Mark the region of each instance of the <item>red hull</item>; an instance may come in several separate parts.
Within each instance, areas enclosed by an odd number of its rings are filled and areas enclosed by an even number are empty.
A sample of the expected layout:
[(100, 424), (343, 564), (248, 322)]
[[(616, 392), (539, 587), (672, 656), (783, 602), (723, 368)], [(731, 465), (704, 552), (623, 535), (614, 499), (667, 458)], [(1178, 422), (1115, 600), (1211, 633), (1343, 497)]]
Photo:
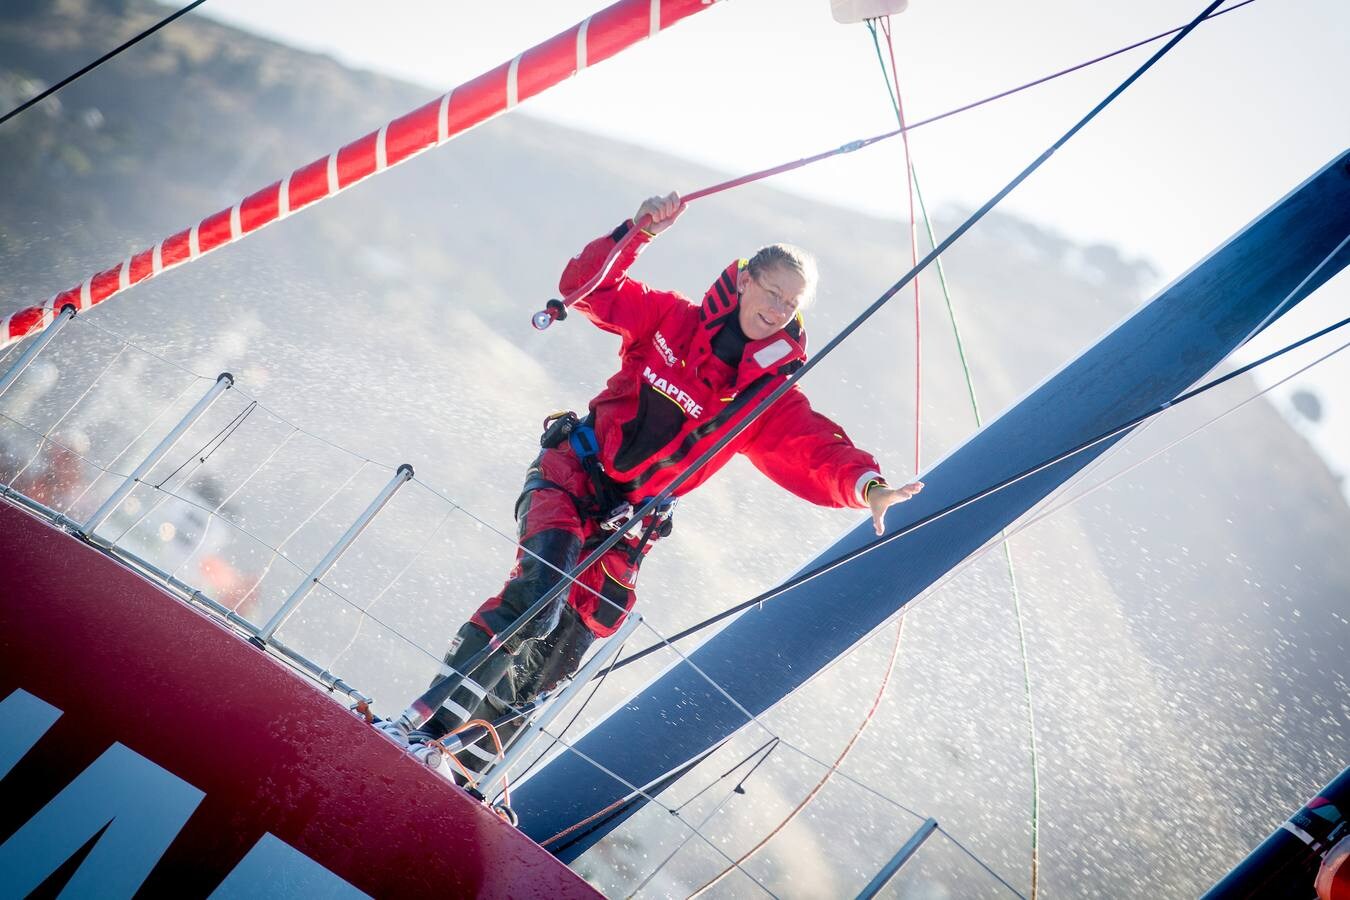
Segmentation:
[[(31, 837), (45, 807), (117, 742), (204, 794), (161, 855), (141, 887), (144, 892), (203, 897), (215, 890), (268, 833), (352, 886), (376, 897), (415, 895), (509, 897), (594, 897), (598, 895), (569, 869), (475, 801), (409, 757), (303, 677), (196, 609), (191, 608), (106, 556), (26, 513), (0, 501), (0, 702), (24, 690), (62, 713), (0, 782), (0, 850), (26, 827)], [(99, 848), (82, 833), (81, 850), (53, 876), (61, 882)]]

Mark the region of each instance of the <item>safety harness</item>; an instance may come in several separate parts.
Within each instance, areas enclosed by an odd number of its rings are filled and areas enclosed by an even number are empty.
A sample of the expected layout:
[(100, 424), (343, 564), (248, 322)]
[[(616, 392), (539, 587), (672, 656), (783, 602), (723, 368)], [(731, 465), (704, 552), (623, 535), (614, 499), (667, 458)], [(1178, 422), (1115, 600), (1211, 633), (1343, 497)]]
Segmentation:
[[(634, 514), (635, 506), (625, 498), (622, 489), (606, 472), (599, 454), (599, 442), (593, 427), (593, 415), (582, 420), (574, 411), (559, 411), (545, 418), (539, 445), (545, 449), (556, 449), (566, 442), (590, 479), (593, 490), (593, 498), (581, 498), (534, 470), (524, 485), (523, 493), (544, 489), (561, 490), (570, 497), (584, 520), (594, 521), (602, 531), (612, 531), (624, 525)], [(636, 564), (648, 544), (653, 540), (669, 536), (673, 529), (673, 514), (678, 498), (669, 497), (655, 508), (647, 517), (641, 534), (630, 544), (628, 555), (630, 564)], [(643, 498), (636, 506), (644, 506), (650, 498)]]

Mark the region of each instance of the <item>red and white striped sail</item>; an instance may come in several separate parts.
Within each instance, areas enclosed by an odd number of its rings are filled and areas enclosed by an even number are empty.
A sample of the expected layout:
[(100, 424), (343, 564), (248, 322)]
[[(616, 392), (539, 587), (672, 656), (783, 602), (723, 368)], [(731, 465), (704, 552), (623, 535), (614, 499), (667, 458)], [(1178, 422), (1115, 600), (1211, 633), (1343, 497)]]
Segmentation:
[(139, 283), (235, 241), (463, 133), (585, 69), (711, 5), (717, 0), (620, 0), (569, 29), (457, 87), (450, 92), (319, 159), (222, 210), (58, 294), (44, 304), (24, 308), (0, 320), (0, 349), (48, 326), (58, 310), (70, 304), (82, 312)]

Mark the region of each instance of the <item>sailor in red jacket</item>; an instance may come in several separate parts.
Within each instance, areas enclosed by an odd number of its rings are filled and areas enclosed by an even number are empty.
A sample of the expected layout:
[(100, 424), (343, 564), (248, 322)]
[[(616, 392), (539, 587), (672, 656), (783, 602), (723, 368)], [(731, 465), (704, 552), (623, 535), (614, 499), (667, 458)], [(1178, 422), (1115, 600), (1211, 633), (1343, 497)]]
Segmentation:
[[(800, 310), (814, 290), (815, 264), (800, 250), (776, 243), (726, 267), (697, 305), (678, 293), (654, 290), (625, 274), (643, 248), (685, 209), (675, 193), (645, 200), (632, 220), (590, 243), (566, 266), (559, 286), (565, 295), (597, 272), (617, 241), (647, 215), (652, 222), (627, 247), (598, 288), (571, 308), (621, 339), (620, 368), (590, 405), (584, 421), (569, 413), (550, 418), (516, 508), (520, 546), (516, 564), (502, 592), (486, 602), (458, 632), (445, 661), (455, 669), (522, 614), (631, 512), (666, 487), (805, 361), (806, 336)], [(588, 570), (556, 604), (515, 636), (448, 700), (423, 730), (436, 737), (470, 718), (498, 718), (509, 704), (523, 703), (573, 672), (594, 639), (612, 634), (635, 602), (636, 569), (654, 539), (669, 532), (668, 510), (637, 527)], [(841, 427), (812, 409), (805, 395), (794, 386), (678, 489), (683, 495), (709, 478), (736, 453), (742, 453), (770, 479), (808, 501), (825, 506), (870, 509), (878, 535), (885, 509), (918, 493), (922, 483), (888, 487), (873, 456), (853, 445)], [(472, 747), (465, 762), (476, 769), (494, 757)]]

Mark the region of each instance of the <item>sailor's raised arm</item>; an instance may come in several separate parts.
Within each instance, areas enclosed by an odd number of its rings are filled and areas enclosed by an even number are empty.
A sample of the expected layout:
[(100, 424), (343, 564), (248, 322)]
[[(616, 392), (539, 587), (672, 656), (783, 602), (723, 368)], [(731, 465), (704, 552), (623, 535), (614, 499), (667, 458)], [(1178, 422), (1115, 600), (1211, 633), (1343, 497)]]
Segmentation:
[(667, 228), (683, 211), (684, 205), (675, 193), (643, 201), (633, 219), (624, 221), (610, 233), (592, 241), (566, 265), (559, 282), (559, 289), (565, 297), (583, 285), (604, 266), (615, 246), (636, 228), (636, 222), (650, 219), (646, 228), (631, 236), (597, 286), (590, 294), (574, 303), (571, 307), (604, 330), (618, 334), (629, 342), (649, 335), (670, 302), (683, 302), (673, 293), (653, 290), (627, 275), (627, 271), (654, 236)]
[[(649, 236), (656, 236), (671, 226), (684, 211), (686, 206), (677, 193), (673, 191), (664, 196), (653, 196), (642, 202), (633, 218), (633, 222), (640, 227)], [(649, 217), (650, 221), (643, 226), (644, 217)]]

